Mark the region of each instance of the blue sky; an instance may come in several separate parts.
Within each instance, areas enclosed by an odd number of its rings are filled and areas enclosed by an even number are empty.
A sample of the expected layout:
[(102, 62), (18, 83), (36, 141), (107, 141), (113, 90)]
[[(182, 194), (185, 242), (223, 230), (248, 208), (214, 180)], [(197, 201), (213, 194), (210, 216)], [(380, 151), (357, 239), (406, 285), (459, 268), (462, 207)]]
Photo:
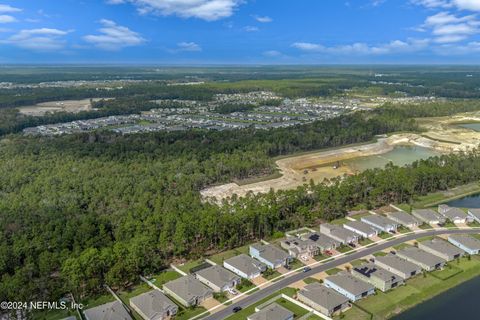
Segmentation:
[(293, 64), (422, 63), (480, 63), (480, 0), (60, 0), (0, 0), (0, 63), (132, 63), (155, 64)]

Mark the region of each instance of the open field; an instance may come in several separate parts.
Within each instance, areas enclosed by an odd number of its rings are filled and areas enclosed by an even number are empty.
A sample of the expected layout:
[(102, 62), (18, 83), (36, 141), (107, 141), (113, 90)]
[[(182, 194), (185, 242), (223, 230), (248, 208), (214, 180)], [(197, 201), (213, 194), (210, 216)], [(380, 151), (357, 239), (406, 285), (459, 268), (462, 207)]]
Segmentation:
[[(201, 193), (204, 198), (214, 198), (219, 201), (233, 195), (244, 196), (249, 192), (258, 193), (267, 193), (270, 189), (277, 190), (284, 190), (293, 189), (307, 183), (312, 180), (317, 183), (345, 175), (355, 174), (356, 170), (348, 163), (344, 163), (345, 161), (368, 156), (381, 155), (393, 150), (395, 146), (405, 145), (422, 147), (444, 153), (457, 152), (472, 149), (480, 143), (480, 132), (458, 126), (457, 123), (480, 121), (480, 113), (472, 113), (460, 114), (452, 117), (430, 118), (417, 119), (419, 123), (426, 132), (421, 134), (409, 133), (402, 133), (394, 134), (386, 138), (380, 138), (374, 143), (354, 145), (346, 147), (313, 152), (308, 152), (288, 157), (279, 158), (275, 163), (278, 170), (276, 174), (266, 177), (257, 178), (253, 183), (230, 183), (205, 189)], [(336, 164), (341, 165), (336, 168)]]
[(48, 113), (60, 112), (77, 113), (83, 111), (92, 111), (91, 101), (98, 101), (102, 99), (97, 98), (92, 99), (74, 100), (55, 101), (45, 102), (30, 106), (26, 106), (18, 108), (20, 113), (31, 116), (42, 116)]

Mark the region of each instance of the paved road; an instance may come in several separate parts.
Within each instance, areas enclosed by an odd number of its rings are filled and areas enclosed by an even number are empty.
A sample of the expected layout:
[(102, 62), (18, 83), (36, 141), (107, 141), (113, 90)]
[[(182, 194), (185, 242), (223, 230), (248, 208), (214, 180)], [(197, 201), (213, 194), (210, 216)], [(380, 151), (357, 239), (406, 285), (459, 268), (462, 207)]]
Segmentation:
[(232, 309), (236, 307), (245, 308), (265, 298), (294, 283), (317, 273), (327, 270), (363, 257), (410, 240), (412, 240), (423, 237), (444, 234), (473, 233), (480, 233), (480, 230), (433, 230), (431, 231), (408, 235), (403, 237), (396, 238), (390, 241), (375, 245), (365, 249), (339, 258), (330, 262), (313, 267), (311, 271), (307, 272), (298, 273), (278, 281), (265, 288), (251, 294), (222, 310), (201, 319), (205, 320), (219, 320), (224, 319), (233, 314)]

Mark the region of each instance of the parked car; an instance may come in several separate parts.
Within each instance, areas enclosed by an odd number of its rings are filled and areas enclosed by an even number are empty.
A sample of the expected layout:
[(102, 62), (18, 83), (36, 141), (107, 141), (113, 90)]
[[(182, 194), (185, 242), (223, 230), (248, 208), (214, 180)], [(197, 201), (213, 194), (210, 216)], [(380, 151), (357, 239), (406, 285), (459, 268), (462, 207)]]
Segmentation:
[(311, 268), (309, 267), (304, 267), (303, 270), (303, 272), (307, 272), (311, 271)]
[(236, 307), (234, 307), (232, 311), (235, 313), (236, 313), (242, 310), (242, 307), (238, 306)]

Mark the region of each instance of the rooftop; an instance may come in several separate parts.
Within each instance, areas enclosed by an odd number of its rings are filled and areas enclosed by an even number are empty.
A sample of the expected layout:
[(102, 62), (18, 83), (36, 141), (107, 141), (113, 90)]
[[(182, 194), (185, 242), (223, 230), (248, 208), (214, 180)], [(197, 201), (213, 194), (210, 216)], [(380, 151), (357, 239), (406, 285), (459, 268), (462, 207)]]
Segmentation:
[(354, 229), (366, 234), (376, 233), (376, 232), (369, 224), (359, 221), (350, 221), (346, 223), (343, 225)]
[(287, 259), (289, 256), (286, 252), (275, 246), (270, 244), (265, 245), (261, 244), (255, 244), (251, 246), (260, 252), (260, 256), (268, 261), (272, 261), (283, 260)]
[(419, 269), (419, 267), (415, 264), (404, 259), (399, 257), (399, 256), (393, 254), (389, 254), (385, 256), (381, 256), (375, 257), (376, 261), (383, 263), (389, 266), (394, 269), (406, 274), (409, 274), (414, 271)]
[(397, 225), (397, 222), (396, 222), (381, 215), (369, 215), (371, 216), (366, 216), (361, 218), (362, 221), (367, 221), (373, 224), (384, 227), (393, 226)]
[(123, 304), (118, 301), (108, 303), (89, 309), (85, 310), (84, 313), (87, 319), (94, 320), (133, 320), (129, 314), (123, 305)]
[(455, 207), (451, 207), (451, 208), (444, 212), (443, 215), (449, 219), (453, 220), (456, 219), (464, 219), (468, 216), (467, 215), (464, 211), (460, 209)]
[(374, 289), (374, 286), (366, 282), (360, 280), (354, 277), (350, 274), (346, 272), (341, 272), (337, 274), (330, 276), (325, 279), (333, 283), (337, 286), (342, 288), (347, 291), (356, 296), (362, 294), (367, 291)]
[(439, 214), (433, 210), (431, 209), (416, 209), (418, 210), (413, 210), (413, 212), (412, 213), (420, 217), (425, 220), (430, 221), (439, 220), (441, 221), (445, 219)]
[(218, 265), (214, 265), (214, 266), (203, 269), (195, 273), (197, 276), (201, 276), (202, 278), (206, 279), (213, 284), (219, 287), (223, 287), (226, 284), (230, 283), (235, 280), (239, 280), (239, 277), (233, 273)]
[(153, 290), (130, 299), (130, 304), (133, 305), (143, 313), (146, 316), (150, 319), (156, 319), (160, 315), (164, 314), (167, 310), (173, 308), (178, 308), (168, 297), (158, 290)]
[(283, 320), (288, 319), (294, 316), (294, 313), (276, 303), (272, 303), (254, 314), (249, 316), (248, 319), (251, 320)]
[(353, 272), (357, 272), (362, 275), (368, 277), (368, 278), (373, 277), (377, 278), (385, 282), (392, 281), (398, 279), (398, 276), (384, 269), (379, 267), (372, 263), (367, 263), (360, 266), (353, 268)]
[(403, 224), (401, 225), (406, 225), (415, 224), (419, 223), (418, 219), (411, 215), (403, 211), (395, 211), (397, 212), (392, 212), (388, 214), (388, 217), (393, 220), (397, 221), (397, 222)]
[(464, 251), (444, 240), (443, 240), (437, 238), (430, 240), (421, 242), (420, 245), (431, 249), (448, 255), (453, 256), (464, 253)]
[(299, 293), (315, 303), (324, 307), (329, 310), (330, 310), (349, 301), (346, 297), (338, 293), (334, 290), (318, 283), (314, 282), (305, 286)]
[(173, 292), (187, 301), (191, 299), (196, 297), (208, 295), (212, 291), (208, 287), (203, 284), (192, 275), (188, 275), (177, 279), (164, 284), (164, 287), (168, 288), (169, 290)]
[(311, 233), (305, 236), (302, 236), (302, 239), (308, 239), (314, 242), (319, 246), (323, 248), (332, 247), (336, 247), (340, 245), (340, 243), (336, 240), (327, 236), (327, 235), (320, 233)]
[(473, 250), (480, 250), (480, 240), (476, 238), (466, 235), (462, 235), (458, 234), (460, 235), (450, 235), (448, 238), (453, 240), (461, 244), (467, 248)]
[(245, 254), (241, 254), (239, 255), (225, 260), (224, 263), (228, 264), (246, 274), (253, 274), (261, 270), (265, 269), (266, 266), (262, 263)]
[(445, 260), (433, 254), (427, 252), (421, 249), (414, 247), (409, 247), (401, 250), (396, 253), (401, 257), (403, 256), (406, 258), (408, 258), (422, 264), (432, 267), (436, 266), (438, 264), (445, 263)]

